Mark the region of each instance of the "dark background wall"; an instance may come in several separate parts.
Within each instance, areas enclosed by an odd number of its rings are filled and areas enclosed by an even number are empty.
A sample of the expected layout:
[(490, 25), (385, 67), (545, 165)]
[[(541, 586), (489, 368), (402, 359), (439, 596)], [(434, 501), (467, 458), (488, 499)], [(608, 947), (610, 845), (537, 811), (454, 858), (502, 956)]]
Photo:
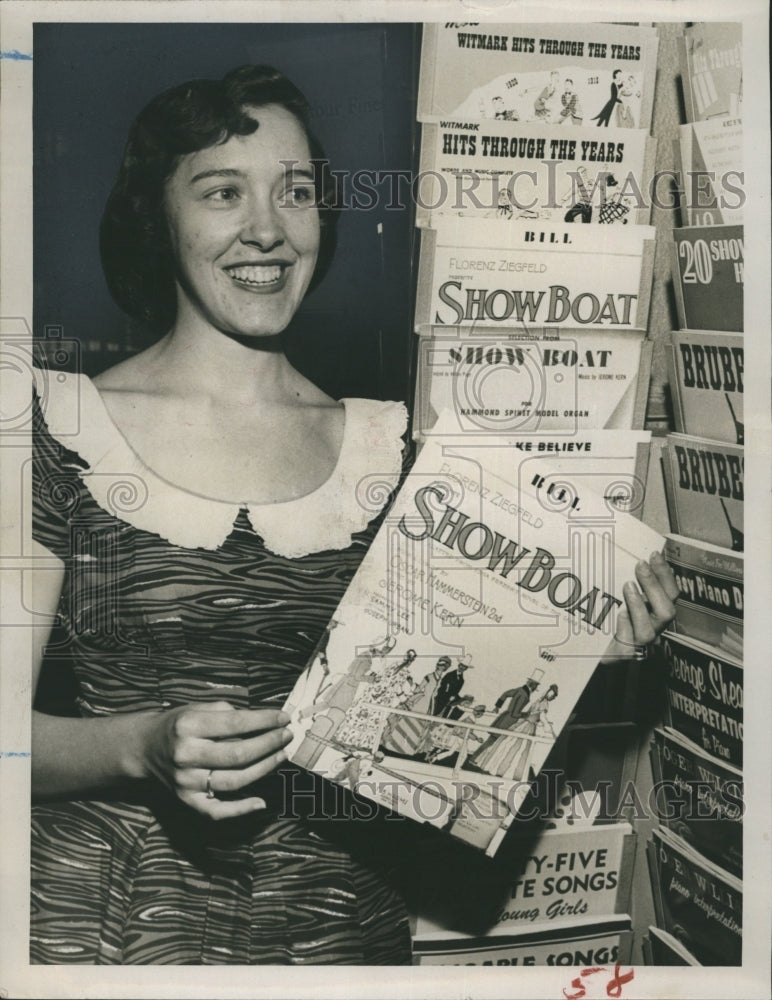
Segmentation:
[[(408, 171), (415, 168), (415, 101), (420, 28), (407, 24), (36, 24), (34, 38), (34, 332), (50, 360), (52, 334), (76, 341), (80, 355), (53, 364), (94, 375), (151, 342), (146, 332), (113, 305), (99, 263), (98, 229), (103, 207), (117, 172), (130, 123), (139, 110), (157, 93), (191, 78), (218, 78), (241, 63), (267, 63), (286, 73), (306, 95), (312, 107), (312, 124), (334, 169), (351, 172), (361, 169)], [(292, 325), (287, 350), (296, 365), (331, 395), (407, 399), (411, 344), (413, 221), (408, 187), (404, 186), (403, 209), (389, 207), (391, 180), (381, 183), (379, 203), (369, 210), (349, 208), (341, 217), (338, 252), (326, 279), (306, 300)]]

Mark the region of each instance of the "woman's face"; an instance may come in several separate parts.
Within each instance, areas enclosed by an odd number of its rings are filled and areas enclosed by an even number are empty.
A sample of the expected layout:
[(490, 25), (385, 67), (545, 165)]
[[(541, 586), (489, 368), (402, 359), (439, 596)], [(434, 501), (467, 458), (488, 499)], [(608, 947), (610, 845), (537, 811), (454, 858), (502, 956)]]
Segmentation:
[(202, 320), (222, 332), (250, 337), (278, 334), (287, 326), (305, 294), (315, 268), (319, 244), (319, 223), (308, 140), (302, 127), (292, 113), (277, 104), (252, 109), (251, 113), (260, 125), (250, 136), (232, 136), (227, 142), (184, 156), (165, 188), (164, 206), (177, 272), (178, 322)]

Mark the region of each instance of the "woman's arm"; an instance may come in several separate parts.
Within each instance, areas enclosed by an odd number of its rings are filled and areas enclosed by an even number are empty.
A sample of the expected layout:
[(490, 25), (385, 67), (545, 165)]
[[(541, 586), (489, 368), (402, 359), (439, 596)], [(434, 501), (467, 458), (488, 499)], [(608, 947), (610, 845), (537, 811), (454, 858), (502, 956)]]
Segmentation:
[[(131, 762), (136, 753), (134, 732), (138, 727), (138, 718), (130, 716), (105, 719), (84, 720), (54, 717), (32, 710), (32, 789), (35, 796), (65, 795), (116, 782), (131, 776)], [(32, 692), (37, 690), (43, 656), (54, 624), (65, 571), (64, 563), (38, 542), (32, 541), (34, 552), (57, 567), (33, 570), (32, 589), (36, 621), (33, 629)]]
[[(290, 720), (283, 712), (272, 710), (238, 710), (223, 702), (179, 707), (170, 711), (127, 712), (103, 718), (76, 719), (54, 717), (34, 710), (32, 714), (32, 790), (35, 797), (72, 796), (132, 780), (154, 778), (162, 782), (186, 804), (215, 819), (239, 816), (265, 806), (264, 801), (255, 797), (226, 801), (207, 796), (207, 778), (212, 771), (210, 786), (215, 793), (237, 791), (273, 770), (285, 757), (282, 748), (292, 738), (285, 724)], [(64, 564), (57, 560), (59, 568), (33, 571), (33, 597), (36, 613), (44, 622), (34, 627), (32, 686), (36, 690), (44, 650), (54, 622), (64, 575)], [(32, 542), (39, 555), (50, 561), (56, 558), (40, 544)]]

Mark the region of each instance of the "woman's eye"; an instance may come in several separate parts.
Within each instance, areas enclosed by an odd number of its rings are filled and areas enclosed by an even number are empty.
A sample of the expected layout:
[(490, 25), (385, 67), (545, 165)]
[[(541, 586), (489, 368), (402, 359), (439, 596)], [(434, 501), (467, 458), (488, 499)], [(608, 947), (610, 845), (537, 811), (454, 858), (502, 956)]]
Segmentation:
[(236, 200), (239, 193), (235, 188), (229, 187), (214, 190), (205, 196), (207, 200), (218, 202), (228, 202)]
[(291, 204), (297, 206), (303, 206), (313, 204), (316, 199), (314, 188), (308, 185), (300, 185), (289, 188), (289, 199)]

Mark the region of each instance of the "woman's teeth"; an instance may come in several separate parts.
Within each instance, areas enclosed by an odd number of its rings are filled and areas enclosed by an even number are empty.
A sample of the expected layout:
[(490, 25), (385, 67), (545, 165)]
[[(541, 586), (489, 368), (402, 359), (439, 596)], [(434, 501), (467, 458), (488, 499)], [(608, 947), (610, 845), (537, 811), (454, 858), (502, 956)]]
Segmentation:
[(281, 278), (283, 269), (281, 265), (252, 265), (248, 266), (242, 266), (229, 269), (229, 273), (233, 279), (239, 282), (250, 285), (266, 285), (277, 281)]

